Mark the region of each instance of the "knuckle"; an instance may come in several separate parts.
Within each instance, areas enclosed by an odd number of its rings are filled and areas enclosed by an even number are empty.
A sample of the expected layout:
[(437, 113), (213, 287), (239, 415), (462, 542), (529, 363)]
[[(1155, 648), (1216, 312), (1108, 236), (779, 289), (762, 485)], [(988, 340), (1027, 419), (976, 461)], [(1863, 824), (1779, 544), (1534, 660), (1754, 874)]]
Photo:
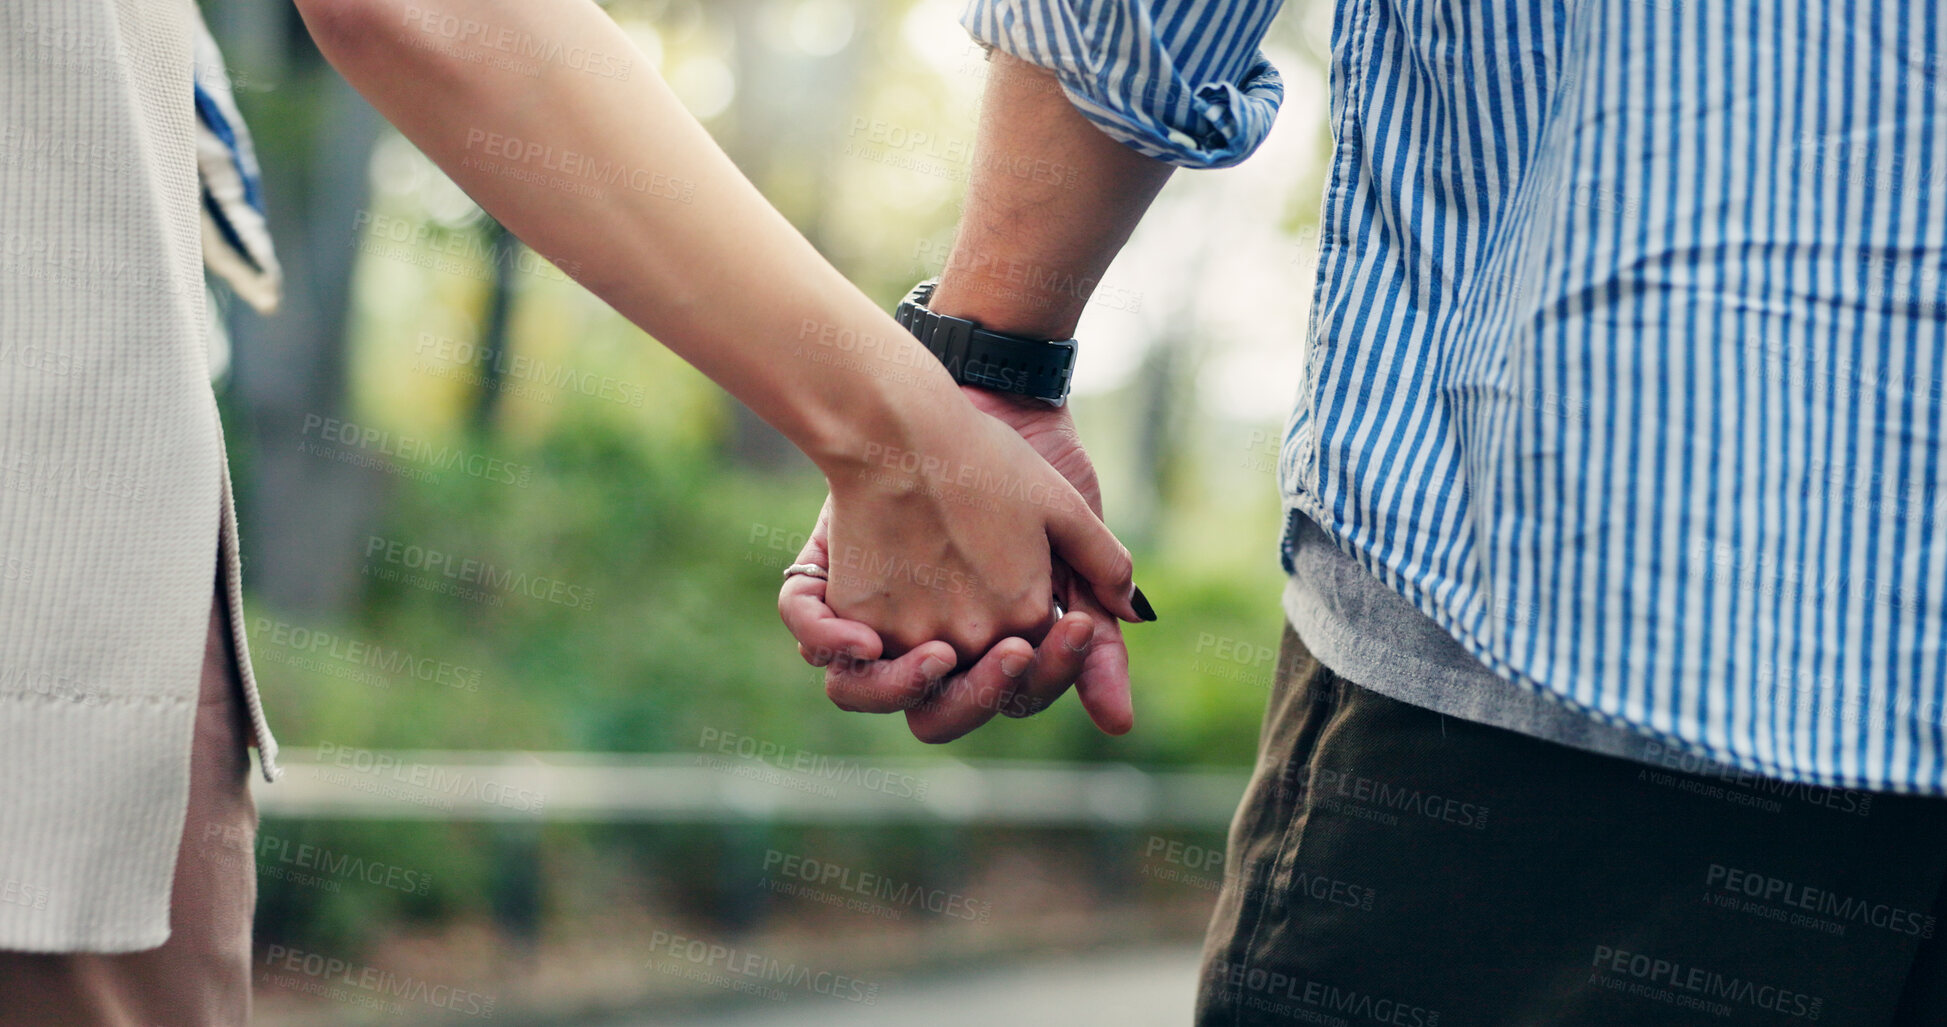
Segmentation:
[(1044, 598), (1025, 596), (1009, 604), (1005, 622), (1008, 634), (1026, 636), (1030, 631), (1043, 625), (1052, 616), (1052, 605)]
[(879, 632), (884, 648), (882, 659), (890, 660), (905, 655), (930, 640), (926, 633), (904, 629), (887, 629)]

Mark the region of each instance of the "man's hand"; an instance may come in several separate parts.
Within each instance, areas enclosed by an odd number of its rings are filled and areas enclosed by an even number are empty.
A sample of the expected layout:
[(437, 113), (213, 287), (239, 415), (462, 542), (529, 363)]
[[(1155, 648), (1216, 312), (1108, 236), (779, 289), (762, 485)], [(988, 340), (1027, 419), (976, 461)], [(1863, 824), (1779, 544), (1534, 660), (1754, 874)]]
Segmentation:
[[(1048, 707), (1072, 684), (1092, 719), (1103, 731), (1116, 736), (1127, 732), (1133, 725), (1127, 650), (1119, 620), (1105, 612), (1088, 588), (1076, 588), (1072, 570), (1056, 563), (1057, 592), (1066, 610), (1088, 614), (1092, 629), (1078, 674), (1069, 676), (1048, 675), (1024, 679), (1006, 713), (1023, 717)], [(1098, 518), (1103, 514), (1100, 484), (1092, 462), (1084, 449), (1068, 406), (1053, 407), (1038, 401), (970, 387), (965, 391), (975, 407), (1009, 425), (1082, 495)], [(1043, 663), (1066, 667), (1065, 654), (1048, 654)]]
[[(827, 604), (828, 582), (802, 575), (788, 578), (780, 592), (779, 611), (806, 661), (826, 669), (826, 693), (840, 708), (857, 712), (905, 712), (914, 736), (934, 744), (960, 738), (999, 714), (1021, 718), (1048, 708), (1072, 683), (1091, 719), (1107, 734), (1125, 734), (1133, 724), (1127, 652), (1117, 619), (1103, 610), (1085, 583), (1078, 587), (1071, 570), (1055, 564), (1056, 595), (1068, 612), (1047, 634), (1038, 649), (1020, 636), (1003, 639), (963, 673), (947, 676), (954, 665), (952, 646), (932, 640), (895, 659), (882, 660), (884, 641), (865, 623), (838, 617)], [(1101, 510), (1099, 482), (1066, 409), (971, 388), (966, 392), (976, 407), (1009, 425), (1076, 488), (1099, 517)], [(828, 502), (797, 561), (828, 568)]]

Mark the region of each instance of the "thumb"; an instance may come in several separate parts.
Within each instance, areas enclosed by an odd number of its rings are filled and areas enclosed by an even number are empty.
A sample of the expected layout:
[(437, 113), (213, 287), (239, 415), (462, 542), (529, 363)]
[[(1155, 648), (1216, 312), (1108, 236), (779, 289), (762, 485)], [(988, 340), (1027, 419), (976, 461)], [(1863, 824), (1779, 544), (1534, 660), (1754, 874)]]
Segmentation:
[(1068, 567), (1057, 565), (1058, 594), (1065, 595), (1068, 610), (1090, 614), (1095, 632), (1080, 674), (1074, 682), (1075, 691), (1089, 717), (1104, 732), (1110, 735), (1127, 734), (1134, 724), (1128, 653), (1119, 623), (1104, 611), (1086, 586), (1078, 581)]
[(1104, 609), (1127, 621), (1142, 622), (1153, 618), (1143, 616), (1133, 602), (1133, 560), (1128, 551), (1064, 479), (1061, 483), (1065, 491), (1056, 491), (1046, 526), (1052, 552), (1086, 583)]

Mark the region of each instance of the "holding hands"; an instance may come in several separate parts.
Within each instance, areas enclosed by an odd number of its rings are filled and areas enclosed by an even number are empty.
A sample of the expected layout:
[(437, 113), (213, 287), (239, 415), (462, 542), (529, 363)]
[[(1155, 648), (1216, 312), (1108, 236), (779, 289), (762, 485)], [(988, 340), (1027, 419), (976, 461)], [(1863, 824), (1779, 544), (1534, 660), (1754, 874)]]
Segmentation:
[[(924, 742), (946, 742), (972, 731), (999, 713), (1020, 718), (1044, 710), (1073, 683), (1088, 713), (1102, 731), (1122, 735), (1133, 725), (1126, 652), (1118, 619), (1154, 620), (1147, 602), (1131, 584), (1129, 555), (1100, 522), (1100, 486), (1066, 409), (972, 387), (964, 391), (984, 422), (964, 453), (942, 458), (879, 450), (859, 482), (832, 478), (832, 494), (797, 562), (830, 575), (791, 574), (780, 591), (779, 610), (807, 662), (826, 668), (827, 695), (841, 708), (859, 712), (905, 712), (911, 731)], [(874, 489), (901, 484), (901, 467), (917, 468), (927, 500), (953, 507), (954, 533), (932, 536), (925, 517), (888, 527), (884, 518), (903, 519)], [(864, 537), (879, 537), (903, 553), (938, 554), (929, 565), (875, 557)], [(865, 503), (858, 537), (844, 518), (855, 495)], [(976, 461), (987, 454), (1012, 461), (990, 472)], [(961, 577), (957, 568), (979, 566), (995, 578)], [(1048, 540), (1010, 541), (1024, 526)]]
[[(902, 327), (842, 277), (756, 190), (657, 76), (612, 79), (547, 67), (538, 77), (508, 76), (467, 56), (400, 42), (401, 18), (496, 24), (504, 35), (555, 39), (563, 49), (636, 54), (632, 41), (591, 2), (539, 5), (463, 0), (301, 0), (299, 8), (324, 54), (393, 124), (509, 230), (773, 424), (825, 471), (832, 495), (800, 562), (824, 567), (829, 580), (794, 574), (780, 595), (780, 610), (809, 660), (828, 669), (827, 692), (844, 709), (905, 713), (915, 735), (930, 742), (954, 739), (1000, 713), (1021, 717), (1044, 708), (1074, 683), (1095, 723), (1116, 735), (1131, 727), (1127, 657), (1116, 620), (1154, 619), (1132, 584), (1130, 556), (1101, 521), (1096, 478), (1064, 409), (953, 385), (963, 368), (895, 360), (887, 349), (861, 347), (841, 360), (816, 348), (825, 337), (914, 342)], [(1108, 138), (1074, 110), (1048, 71), (994, 56), (962, 227), (930, 309), (1028, 340), (1069, 338), (1089, 293), (1170, 171)], [(556, 155), (686, 187), (677, 191), (600, 188), (536, 173)], [(517, 152), (481, 150), (481, 139), (522, 140)], [(1061, 167), (1061, 175), (1016, 175), (1020, 168)]]

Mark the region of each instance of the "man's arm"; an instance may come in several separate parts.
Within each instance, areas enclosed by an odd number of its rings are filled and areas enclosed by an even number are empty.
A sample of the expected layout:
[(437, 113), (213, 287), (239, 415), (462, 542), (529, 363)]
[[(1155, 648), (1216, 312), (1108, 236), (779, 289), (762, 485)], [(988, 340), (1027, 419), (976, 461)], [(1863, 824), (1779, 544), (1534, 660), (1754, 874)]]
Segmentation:
[[(1175, 168), (1137, 153), (1106, 135), (1075, 110), (1052, 73), (995, 50), (991, 59), (965, 212), (930, 307), (940, 314), (965, 318), (995, 330), (1031, 337), (1071, 338), (1093, 290)], [(1125, 733), (1134, 725), (1127, 653), (1119, 621), (1104, 612), (1084, 590), (1069, 588), (1061, 596), (1069, 609), (1088, 618), (1088, 634), (1077, 624), (1066, 624), (1044, 641), (1000, 708), (1011, 716), (1027, 716), (1052, 704), (1072, 683), (1090, 718), (1111, 735)], [(975, 405), (1010, 424), (1102, 514), (1099, 480), (1067, 407), (969, 387)], [(977, 701), (989, 692), (978, 678), (948, 687), (934, 702), (907, 712), (910, 727), (931, 734), (964, 734), (989, 719)]]
[[(999, 330), (1061, 338), (1073, 331), (1085, 300), (1174, 166), (1224, 167), (1246, 158), (1267, 134), (1283, 95), (1280, 78), (1257, 49), (1282, 0), (971, 0), (961, 23), (996, 54), (985, 97), (966, 214), (931, 307)], [(862, 625), (837, 619), (822, 603), (823, 591), (810, 582), (794, 582), (780, 593), (780, 610), (808, 659), (828, 667), (827, 691), (842, 708), (906, 712), (915, 735), (927, 741), (949, 741), (1002, 712), (1017, 716), (1037, 712), (1074, 682), (1089, 713), (1104, 731), (1121, 734), (1131, 726), (1126, 652), (1118, 628), (1084, 597), (1067, 594), (1074, 613), (1035, 652), (1019, 637), (1002, 641), (967, 674), (943, 683), (929, 681), (911, 661), (861, 662), (832, 656), (876, 653), (876, 636)], [(1066, 413), (969, 388), (977, 406), (1009, 422), (1100, 510), (1095, 474)], [(824, 545), (815, 532), (800, 560), (821, 560)]]
[[(1051, 73), (996, 51), (986, 87), (964, 217), (929, 308), (1000, 331), (1032, 337), (1072, 337), (1089, 296), (1174, 168), (1138, 154), (1108, 137), (1074, 108)], [(1072, 683), (1091, 717), (1106, 733), (1123, 734), (1133, 723), (1127, 655), (1119, 624), (1079, 588), (1062, 592), (1070, 612), (1036, 651), (1020, 640), (992, 651), (970, 671), (938, 687), (927, 682), (910, 660), (863, 668), (843, 660), (828, 673), (827, 693), (845, 709), (869, 712), (904, 711), (916, 737), (941, 742), (967, 734), (1000, 712), (1021, 717), (1044, 709)], [(977, 406), (1011, 425), (1101, 513), (1099, 484), (1067, 408), (977, 388), (965, 390)], [(863, 626), (829, 618), (818, 583), (801, 579), (788, 584), (780, 608), (809, 656), (859, 650), (870, 643)], [(817, 560), (823, 552), (809, 545), (800, 560)]]
[(1079, 113), (1064, 94), (1052, 73), (996, 51), (991, 58), (964, 215), (930, 307), (938, 313), (970, 319), (993, 330), (1032, 337), (1071, 338), (1091, 292), (1173, 171), (1172, 165), (1142, 156), (1109, 138)]

